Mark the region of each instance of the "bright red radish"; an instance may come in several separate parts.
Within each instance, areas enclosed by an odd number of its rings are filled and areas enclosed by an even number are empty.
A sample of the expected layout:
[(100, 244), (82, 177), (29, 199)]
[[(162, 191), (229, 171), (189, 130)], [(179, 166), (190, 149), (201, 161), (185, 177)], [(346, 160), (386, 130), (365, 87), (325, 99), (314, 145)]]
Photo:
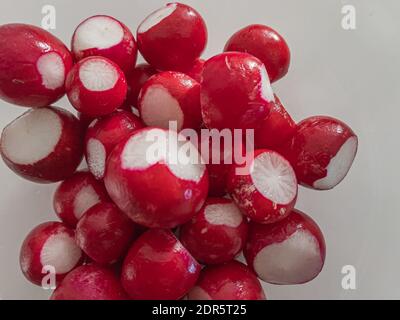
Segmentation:
[(195, 61), (195, 63), (189, 68), (191, 69), (186, 70), (184, 73), (196, 80), (196, 81), (200, 83), (205, 62), (205, 60), (200, 58)]
[(177, 129), (178, 133), (182, 129), (186, 128), (199, 129), (202, 123), (200, 100), (200, 84), (190, 77), (182, 73), (176, 72), (163, 72), (151, 77), (143, 86), (140, 93), (138, 101), (138, 107), (142, 120), (146, 125), (159, 128), (168, 129), (170, 121), (176, 121)]
[(137, 46), (134, 37), (130, 31), (123, 23), (112, 17), (104, 15), (97, 15), (88, 18), (81, 23), (76, 29), (73, 35), (71, 45), (75, 59), (78, 61), (89, 56), (100, 56), (108, 58), (114, 62), (126, 73), (130, 72), (134, 67), (136, 63), (137, 53)]
[(155, 229), (151, 229), (143, 234), (133, 245), (129, 251), (123, 263), (121, 279), (124, 288), (131, 298), (138, 300), (176, 300), (182, 298), (195, 284), (198, 278), (200, 271), (200, 266), (196, 261), (169, 230)]
[(223, 198), (209, 198), (206, 202), (203, 208), (192, 220), (181, 227), (179, 236), (182, 243), (195, 259), (205, 264), (217, 264), (230, 261), (242, 250), (246, 240), (248, 228), (247, 218), (243, 217), (239, 209), (231, 200)]
[(126, 80), (124, 74), (117, 64), (106, 58), (96, 56), (86, 58), (76, 63), (67, 77), (66, 87), (68, 98), (75, 109), (80, 112), (92, 117), (99, 117), (111, 113), (121, 106), (126, 98), (127, 86)]
[(126, 101), (130, 106), (138, 107), (138, 99), (140, 91), (143, 85), (149, 78), (158, 72), (151, 66), (147, 64), (138, 64), (133, 71), (126, 75), (127, 82), (128, 86), (128, 91)]
[(20, 253), (20, 264), (22, 272), (28, 280), (37, 285), (41, 285), (43, 279), (48, 273), (47, 267), (53, 267), (55, 274), (55, 280), (59, 281), (70, 271), (80, 264), (82, 257), (81, 249), (76, 245), (74, 237), (74, 231), (66, 227), (63, 223), (57, 222), (46, 222), (35, 227), (26, 237), (22, 245)]
[(65, 93), (65, 89), (64, 85), (66, 77), (71, 68), (73, 63), (71, 54), (65, 45), (57, 38), (50, 33), (42, 29), (35, 26), (24, 24), (8, 24), (0, 26), (0, 98), (10, 103), (26, 107), (42, 107), (50, 105), (62, 97)]
[(202, 76), (201, 89), (201, 105), (204, 124), (209, 128), (223, 129), (226, 128), (233, 129), (238, 128), (245, 129), (258, 127), (263, 119), (269, 114), (274, 97), (273, 93), (265, 66), (256, 58), (246, 53), (232, 52), (217, 55), (205, 62)]
[(54, 195), (53, 202), (54, 210), (61, 220), (70, 226), (74, 228), (78, 221), (87, 210), (98, 203), (109, 201), (109, 198), (102, 182), (98, 181), (88, 172), (80, 171), (82, 172), (77, 172), (72, 176), (61, 183), (56, 190)]
[(167, 70), (182, 71), (188, 69), (201, 54), (205, 48), (207, 41), (207, 29), (204, 21), (197, 11), (187, 5), (179, 3), (169, 3), (151, 14), (139, 25), (137, 32), (137, 39), (139, 49), (145, 60), (158, 70)]
[(194, 288), (189, 292), (188, 297), (189, 300), (265, 300), (265, 295), (260, 282), (247, 266), (237, 261), (232, 261), (225, 264), (213, 266), (208, 266), (202, 270), (199, 280)]
[(228, 191), (235, 202), (246, 216), (255, 222), (264, 223), (273, 223), (286, 217), (293, 208), (296, 202), (298, 187), (295, 173), (289, 162), (276, 152), (264, 149), (261, 149), (248, 156), (246, 163), (241, 165), (233, 165), (230, 172), (228, 180)]
[(293, 210), (291, 214), (283, 220), (275, 224), (264, 225), (253, 223), (250, 224), (249, 237), (244, 252), (248, 265), (255, 271), (259, 278), (267, 282), (275, 284), (301, 284), (312, 280), (319, 274), (323, 267), (325, 256), (325, 244), (323, 234), (315, 222), (309, 217), (303, 213), (297, 210)]
[(40, 183), (47, 183), (60, 181), (65, 179), (72, 175), (82, 160), (83, 150), (83, 131), (79, 120), (68, 111), (55, 107), (48, 107), (29, 110), (6, 126), (2, 132), (0, 144), (1, 146), (1, 154), (7, 166), (17, 174), (26, 179)]

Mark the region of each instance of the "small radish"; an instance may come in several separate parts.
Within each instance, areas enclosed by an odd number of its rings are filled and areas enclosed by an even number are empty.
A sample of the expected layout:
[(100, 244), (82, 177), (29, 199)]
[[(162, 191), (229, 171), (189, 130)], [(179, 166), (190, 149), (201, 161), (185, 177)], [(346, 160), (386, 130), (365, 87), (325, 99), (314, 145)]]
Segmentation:
[(178, 3), (169, 3), (151, 14), (139, 25), (137, 32), (137, 38), (139, 50), (147, 62), (158, 70), (168, 70), (181, 71), (190, 67), (201, 54), (205, 48), (207, 41), (207, 29), (204, 21), (200, 14), (192, 8), (184, 4)]
[(79, 120), (68, 111), (55, 107), (48, 107), (29, 110), (6, 126), (2, 132), (0, 144), (1, 148), (1, 154), (7, 166), (17, 174), (26, 179), (40, 183), (49, 183), (63, 180), (71, 176), (75, 171), (82, 159), (83, 151), (83, 131)]
[(280, 151), (291, 163), (297, 175), (297, 178), (300, 184), (318, 190), (325, 190), (332, 189), (344, 179), (350, 169), (356, 155), (358, 146), (358, 139), (354, 132), (344, 123), (339, 120), (330, 117), (322, 116), (315, 116), (306, 119), (300, 122), (294, 135), (280, 150)]
[(151, 229), (143, 234), (133, 245), (130, 249), (124, 261), (122, 269), (121, 279), (123, 287), (132, 299), (139, 300), (176, 300), (182, 298), (195, 284), (198, 278), (201, 267), (176, 238), (172, 232), (168, 230), (158, 229)]
[(137, 46), (134, 37), (128, 28), (123, 23), (112, 17), (104, 15), (97, 15), (88, 18), (81, 23), (76, 29), (73, 35), (71, 45), (73, 54), (76, 61), (78, 61), (89, 56), (101, 56), (109, 59), (116, 63), (124, 72), (128, 73), (133, 69), (136, 63), (137, 53)]
[(198, 58), (194, 63), (189, 69), (184, 72), (186, 74), (200, 83), (205, 62), (205, 61), (206, 60)]
[(85, 58), (74, 65), (67, 77), (66, 86), (67, 95), (69, 100), (75, 109), (80, 112), (92, 117), (99, 117), (111, 113), (121, 106), (126, 98), (127, 88), (126, 80), (122, 71), (117, 64), (106, 58), (96, 56)]
[(276, 152), (270, 150), (263, 149), (254, 151), (254, 152), (243, 165), (233, 165), (229, 175), (227, 188), (232, 198), (245, 215), (255, 222), (262, 223), (273, 223), (286, 217), (293, 208), (296, 202), (298, 187), (295, 173), (289, 162)]
[(85, 140), (85, 150), (86, 160), (90, 171), (96, 179), (103, 179), (106, 161), (108, 156), (116, 145), (124, 138), (136, 130), (143, 127), (141, 120), (129, 111), (117, 111), (94, 122), (88, 127)]
[(240, 211), (231, 200), (222, 198), (209, 198), (206, 202), (203, 208), (192, 220), (181, 227), (179, 236), (182, 243), (193, 256), (196, 260), (205, 264), (217, 264), (230, 261), (242, 250), (246, 240), (248, 228), (247, 218), (243, 217)]
[(250, 25), (238, 31), (230, 38), (226, 44), (224, 51), (236, 51), (249, 53), (262, 61), (268, 71), (271, 83), (276, 81), (285, 76), (288, 71), (290, 62), (290, 51), (288, 46), (283, 37), (273, 29), (267, 26), (258, 24), (254, 25)]
[(272, 102), (274, 102), (274, 96), (265, 66), (256, 58), (246, 53), (232, 52), (228, 52), (213, 57), (205, 62), (202, 76), (201, 89), (201, 105), (204, 124), (209, 128), (223, 129), (225, 128), (234, 129), (236, 128), (245, 129), (249, 128), (253, 129), (259, 126), (262, 120), (269, 114)]
[(98, 203), (108, 201), (109, 198), (102, 182), (98, 181), (88, 172), (81, 171), (75, 173), (75, 174), (61, 183), (56, 190), (53, 199), (53, 206), (56, 213), (63, 222), (74, 228), (79, 220), (86, 211)]
[(196, 285), (188, 294), (188, 300), (265, 300), (265, 295), (260, 282), (247, 266), (237, 261), (232, 261), (221, 265), (209, 266), (203, 269)]
[(65, 45), (57, 38), (50, 33), (42, 29), (35, 26), (24, 24), (5, 24), (0, 27), (0, 98), (10, 103), (26, 107), (44, 107), (50, 105), (60, 99), (65, 93), (65, 89), (64, 85), (66, 77), (72, 66), (73, 62), (71, 54)]
[(128, 86), (128, 91), (126, 101), (130, 106), (138, 107), (138, 97), (141, 89), (143, 85), (149, 78), (158, 72), (151, 66), (147, 64), (140, 64), (135, 67), (133, 71), (126, 75), (127, 82)]
[(249, 237), (244, 253), (246, 260), (248, 264), (262, 280), (274, 284), (301, 284), (312, 280), (319, 274), (323, 267), (325, 256), (325, 244), (323, 234), (315, 222), (309, 217), (303, 213), (297, 210), (293, 210), (291, 214), (283, 220), (274, 224), (264, 225), (253, 223), (250, 224)]
[(179, 135), (175, 132), (156, 128), (145, 128), (135, 132), (116, 146), (108, 159), (104, 180), (108, 192), (115, 204), (135, 222), (147, 227), (173, 228), (190, 220), (201, 208), (206, 198), (208, 191), (208, 175), (205, 165), (201, 163), (200, 155), (196, 147), (183, 136)]
[(53, 300), (129, 300), (121, 285), (118, 278), (112, 270), (95, 265), (85, 265), (77, 268), (68, 274), (53, 293), (50, 299)]
[(20, 252), (20, 264), (22, 272), (28, 280), (37, 285), (41, 285), (42, 281), (49, 271), (49, 267), (54, 268), (55, 275), (55, 280), (59, 281), (69, 272), (82, 262), (82, 252), (75, 242), (74, 235), (74, 231), (66, 227), (63, 223), (57, 222), (47, 222), (37, 226), (28, 234), (23, 243)]
[(142, 87), (138, 100), (138, 107), (142, 120), (146, 125), (159, 128), (168, 129), (170, 121), (176, 121), (178, 133), (182, 129), (186, 128), (199, 129), (202, 123), (201, 109), (200, 104), (200, 84), (196, 81), (183, 73), (175, 72), (163, 72), (151, 77)]

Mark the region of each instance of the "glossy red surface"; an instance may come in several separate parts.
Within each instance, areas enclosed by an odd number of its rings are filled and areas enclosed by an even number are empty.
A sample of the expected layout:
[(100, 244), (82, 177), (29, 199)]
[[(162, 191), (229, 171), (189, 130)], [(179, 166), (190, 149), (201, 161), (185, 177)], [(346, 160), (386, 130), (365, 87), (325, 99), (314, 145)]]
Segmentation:
[(129, 72), (126, 76), (128, 87), (128, 91), (126, 101), (126, 103), (137, 108), (138, 104), (138, 97), (141, 89), (143, 85), (149, 78), (157, 73), (157, 72), (153, 67), (146, 63), (137, 65), (130, 73)]
[(200, 58), (199, 57), (189, 69), (184, 71), (184, 73), (196, 80), (196, 81), (200, 83), (201, 82), (202, 74), (205, 62), (205, 60)]

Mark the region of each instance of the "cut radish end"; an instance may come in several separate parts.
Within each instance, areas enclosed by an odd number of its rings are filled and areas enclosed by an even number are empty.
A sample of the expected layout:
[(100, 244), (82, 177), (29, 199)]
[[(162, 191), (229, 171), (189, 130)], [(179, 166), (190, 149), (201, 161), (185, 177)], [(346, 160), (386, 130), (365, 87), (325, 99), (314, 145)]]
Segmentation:
[(272, 88), (268, 74), (266, 67), (263, 65), (260, 72), (261, 72), (261, 84), (260, 82), (261, 88), (261, 96), (268, 102), (274, 102), (275, 100), (274, 94)]
[(37, 68), (42, 78), (42, 82), (45, 88), (52, 90), (62, 87), (64, 85), (65, 77), (65, 68), (63, 60), (59, 54), (55, 52), (50, 52), (42, 55), (37, 61)]
[(171, 4), (168, 4), (164, 7), (163, 7), (149, 15), (140, 25), (138, 29), (138, 33), (144, 33), (146, 32), (166, 18), (172, 14), (175, 10), (177, 6), (176, 2)]
[(215, 225), (224, 225), (228, 227), (236, 228), (243, 222), (243, 217), (239, 209), (232, 203), (227, 203), (223, 204), (215, 204), (206, 206), (205, 211), (205, 218), (210, 224)]
[(115, 67), (109, 63), (104, 59), (91, 59), (86, 61), (81, 66), (79, 70), (79, 76), (82, 83), (87, 90), (94, 91), (104, 91), (112, 89), (116, 84), (119, 78), (119, 74)]
[(89, 185), (82, 187), (76, 196), (74, 200), (74, 213), (75, 217), (79, 220), (86, 211), (90, 208), (96, 204), (101, 201), (98, 193), (94, 190), (93, 186)]
[(103, 144), (97, 139), (90, 138), (87, 144), (87, 158), (88, 166), (90, 171), (97, 179), (101, 179), (104, 175), (106, 158), (106, 151)]

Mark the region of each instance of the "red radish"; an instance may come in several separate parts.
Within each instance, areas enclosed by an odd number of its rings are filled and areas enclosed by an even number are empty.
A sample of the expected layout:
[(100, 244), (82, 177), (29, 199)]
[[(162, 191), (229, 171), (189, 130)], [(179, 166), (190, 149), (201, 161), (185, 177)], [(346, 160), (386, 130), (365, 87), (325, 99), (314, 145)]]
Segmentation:
[(103, 183), (98, 181), (88, 172), (81, 171), (75, 173), (75, 174), (61, 183), (56, 190), (54, 195), (53, 202), (54, 210), (61, 220), (70, 226), (74, 228), (79, 220), (86, 211), (98, 203), (108, 201), (109, 199)]
[(197, 260), (205, 264), (216, 264), (230, 261), (242, 250), (246, 240), (248, 227), (247, 219), (243, 217), (239, 209), (231, 200), (222, 198), (209, 198), (202, 209), (192, 220), (181, 227), (180, 232), (180, 240), (185, 247), (193, 256)]
[(143, 85), (149, 78), (158, 72), (151, 66), (147, 64), (138, 64), (135, 69), (126, 76), (128, 86), (128, 90), (126, 102), (130, 105), (136, 107), (138, 106), (138, 97), (141, 89)]
[(203, 121), (208, 128), (222, 129), (227, 128), (232, 129), (239, 128), (243, 129), (252, 128), (259, 126), (261, 122), (269, 113), (274, 97), (265, 66), (257, 58), (245, 53), (231, 52), (217, 55), (207, 61), (204, 66), (201, 85), (201, 102)]
[(358, 139), (354, 132), (344, 123), (339, 120), (330, 117), (322, 116), (315, 116), (306, 119), (300, 122), (294, 135), (280, 150), (283, 155), (290, 161), (296, 173), (299, 183), (310, 188), (321, 190), (325, 190), (332, 189), (344, 179), (350, 169), (356, 155), (358, 146)]
[(254, 151), (254, 154), (248, 156), (247, 163), (240, 165), (233, 165), (229, 175), (227, 188), (232, 198), (246, 216), (255, 222), (264, 223), (274, 223), (286, 217), (291, 211), (296, 203), (298, 187), (295, 173), (289, 162), (275, 151), (264, 149)]
[(49, 266), (54, 268), (56, 280), (59, 281), (69, 272), (82, 262), (82, 254), (81, 250), (76, 244), (74, 238), (74, 231), (66, 227), (63, 223), (57, 222), (46, 222), (35, 227), (26, 237), (22, 245), (20, 253), (20, 264), (22, 272), (28, 280), (37, 285), (42, 285), (42, 279), (48, 274), (45, 268)]
[(0, 144), (1, 146), (1, 154), (7, 166), (17, 174), (26, 179), (40, 183), (47, 183), (60, 181), (65, 179), (72, 175), (82, 160), (83, 150), (83, 131), (79, 120), (68, 111), (55, 107), (48, 107), (29, 110), (6, 126), (2, 132)]
[(142, 120), (146, 125), (165, 129), (169, 129), (169, 121), (177, 121), (177, 131), (186, 128), (199, 129), (202, 123), (200, 100), (200, 84), (196, 81), (183, 73), (175, 72), (163, 72), (151, 77), (142, 87), (138, 100), (138, 107)]
[(123, 23), (112, 17), (104, 15), (97, 15), (88, 18), (81, 23), (76, 29), (73, 35), (71, 45), (75, 59), (78, 61), (89, 56), (101, 56), (109, 59), (116, 63), (126, 73), (131, 71), (134, 67), (136, 63), (137, 53), (137, 46), (134, 37), (129, 29)]
[(184, 136), (179, 135), (175, 132), (156, 128), (145, 128), (135, 132), (129, 137), (116, 146), (108, 159), (104, 180), (108, 193), (117, 206), (135, 222), (148, 227), (173, 228), (190, 220), (201, 208), (206, 198), (208, 190), (208, 175), (205, 165), (201, 163), (199, 152), (193, 144), (187, 141)]
[(89, 209), (78, 222), (76, 230), (76, 242), (85, 253), (95, 262), (102, 265), (115, 263), (128, 249), (134, 235), (135, 227), (132, 221), (126, 216), (112, 203), (99, 203)]
[(323, 267), (325, 256), (325, 244), (323, 234), (315, 222), (309, 217), (303, 213), (297, 210), (293, 210), (291, 214), (283, 220), (275, 224), (265, 225), (251, 223), (249, 233), (249, 238), (244, 253), (248, 265), (255, 271), (259, 278), (267, 282), (275, 284), (301, 284), (312, 280), (319, 274)]
[(127, 86), (125, 77), (121, 69), (113, 62), (106, 58), (94, 56), (86, 58), (76, 63), (67, 77), (66, 87), (68, 98), (74, 108), (80, 112), (92, 117), (99, 117), (111, 113), (123, 104), (127, 91)]
[[(84, 128), (88, 128), (88, 127), (95, 119), (99, 119), (98, 118), (89, 116), (84, 114), (78, 111), (77, 116), (81, 123), (83, 127)], [(117, 110), (121, 110), (126, 111), (130, 113), (134, 112), (133, 111), (132, 107), (129, 104), (125, 103), (124, 104), (117, 108)]]
[(123, 287), (132, 299), (139, 300), (176, 300), (182, 298), (195, 284), (198, 278), (201, 267), (176, 238), (170, 230), (152, 229), (143, 234), (133, 245), (129, 251), (123, 263), (121, 279)]
[(207, 41), (207, 29), (204, 21), (200, 14), (192, 8), (184, 4), (178, 3), (169, 3), (151, 14), (142, 22), (138, 28), (137, 33), (138, 47), (145, 60), (158, 70), (169, 70), (180, 71), (188, 69), (201, 54), (205, 48)]
[(141, 120), (136, 116), (130, 112), (117, 110), (117, 111), (111, 114), (93, 122), (89, 126), (86, 133), (85, 144), (86, 158), (89, 169), (96, 179), (102, 179), (104, 175), (106, 160), (108, 156), (116, 145), (124, 138), (136, 130), (143, 127)]
[(73, 63), (71, 54), (65, 45), (57, 38), (50, 33), (42, 29), (35, 26), (24, 24), (5, 24), (0, 27), (0, 98), (10, 103), (26, 107), (42, 107), (50, 105), (62, 97), (65, 93), (64, 83), (67, 75), (71, 68)]
[(271, 82), (274, 82), (285, 76), (288, 71), (290, 62), (290, 51), (288, 46), (283, 37), (277, 32), (268, 26), (256, 24), (257, 25), (250, 25), (236, 32), (228, 41), (225, 47), (224, 51), (236, 51), (248, 53), (260, 59), (267, 69)]
[(191, 69), (186, 70), (184, 73), (188, 75), (200, 83), (205, 62), (205, 60), (200, 58), (195, 61), (195, 63), (189, 68)]
[(85, 265), (77, 268), (68, 274), (53, 293), (50, 299), (53, 300), (127, 300), (128, 298), (114, 272), (110, 269), (94, 265)]
[(196, 286), (189, 292), (188, 297), (189, 300), (265, 300), (265, 295), (260, 282), (247, 266), (237, 261), (232, 261), (221, 265), (209, 266), (202, 270), (199, 280)]

